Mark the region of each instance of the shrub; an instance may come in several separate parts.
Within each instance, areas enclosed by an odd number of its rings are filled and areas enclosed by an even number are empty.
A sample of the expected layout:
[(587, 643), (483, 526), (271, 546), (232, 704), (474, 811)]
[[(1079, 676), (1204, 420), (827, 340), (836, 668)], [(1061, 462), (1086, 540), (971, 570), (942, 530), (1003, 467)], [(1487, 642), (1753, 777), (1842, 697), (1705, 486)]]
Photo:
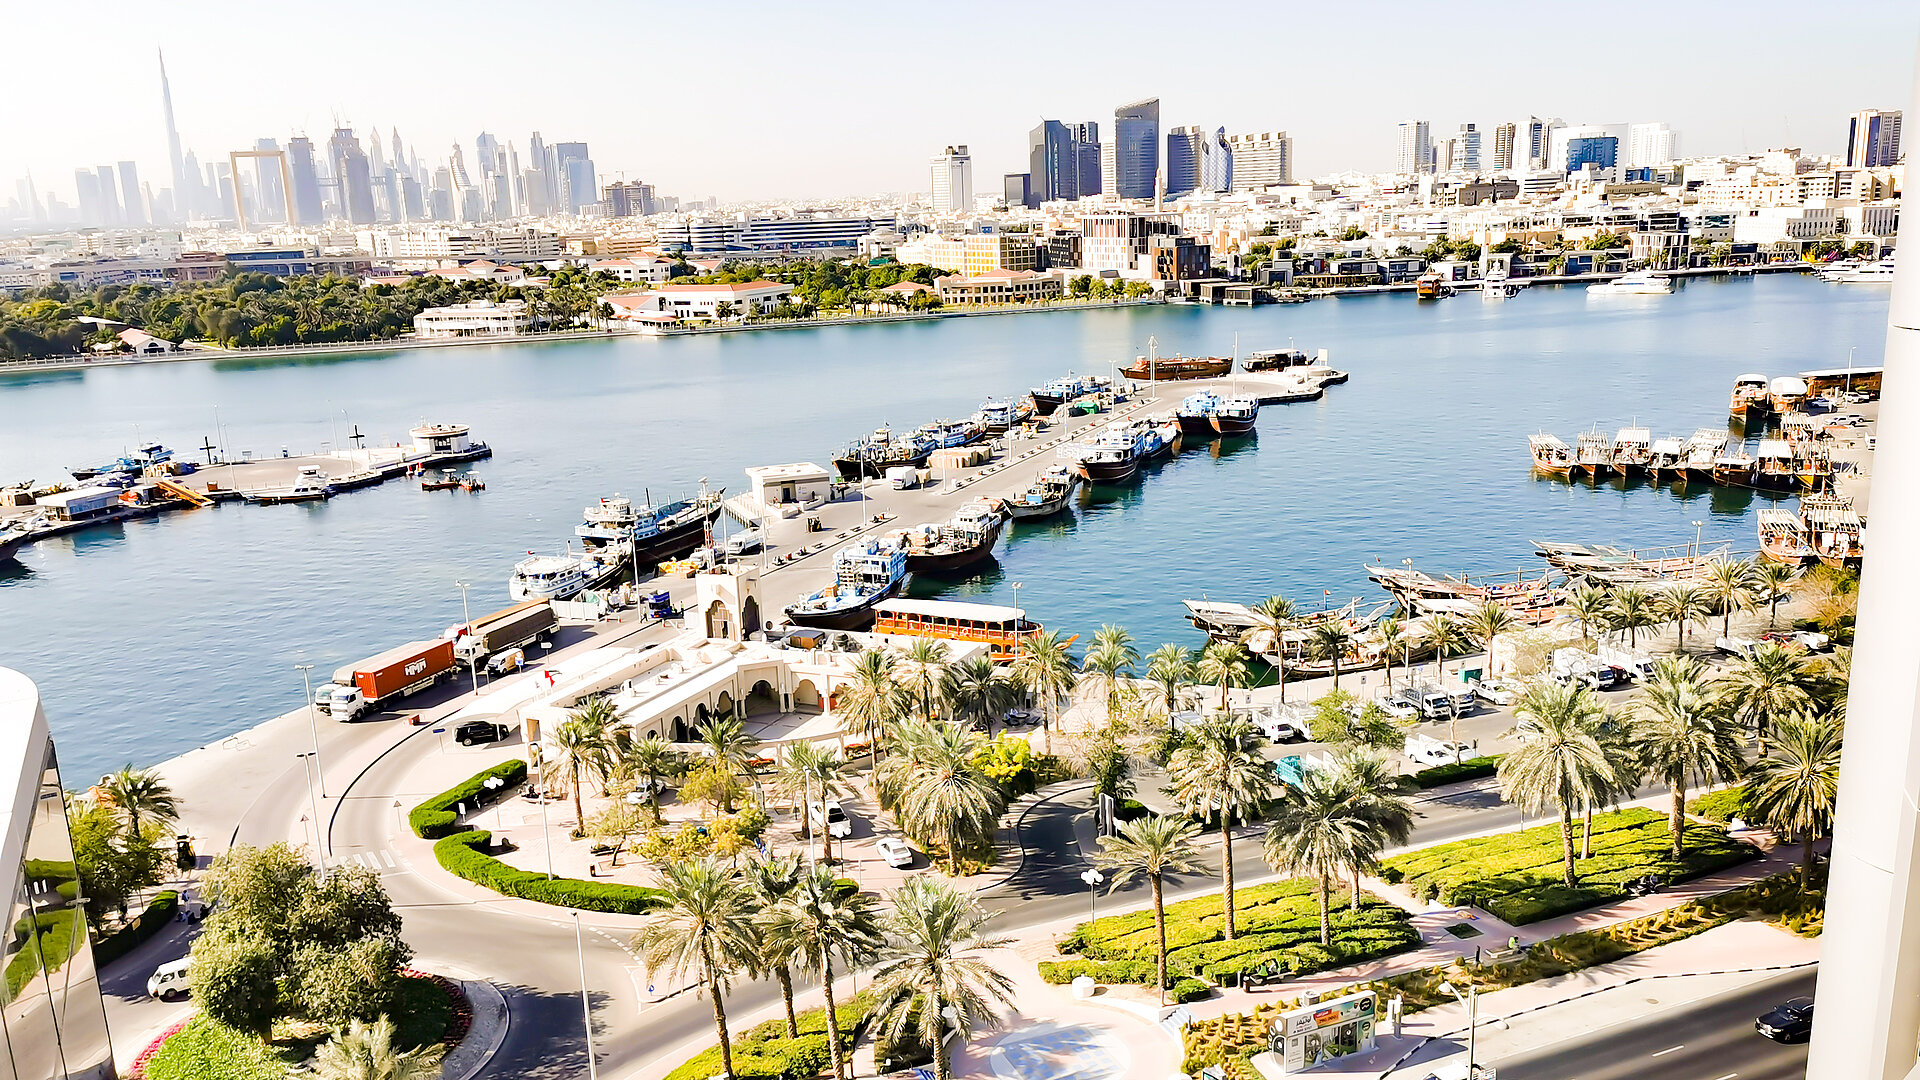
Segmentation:
[[(744, 1033), (736, 1032), (731, 1042), (734, 1080), (784, 1080), (815, 1076), (827, 1067), (830, 1058), (824, 1008), (801, 1013), (797, 1019), (799, 1038), (786, 1038), (784, 1017), (769, 1020)], [(837, 1016), (842, 1051), (850, 1052), (856, 1037), (868, 1020), (871, 1002), (864, 993), (838, 1005)], [(668, 1074), (665, 1080), (707, 1080), (722, 1073), (719, 1049), (716, 1044), (690, 1059)]]
[[(453, 809), (464, 802), (476, 809), (525, 780), (528, 769), (526, 761), (515, 758), (482, 771), (444, 792), (419, 804), (409, 815), (410, 828), (423, 839), (438, 840), (457, 831), (458, 816)], [(489, 792), (485, 785), (486, 779), (497, 777), (505, 782), (496, 792)]]
[(1211, 995), (1212, 989), (1208, 984), (1193, 978), (1181, 978), (1173, 981), (1167, 992), (1169, 1000), (1178, 1003), (1185, 1003), (1206, 998)]
[(1464, 759), (1457, 763), (1449, 763), (1420, 770), (1412, 774), (1410, 779), (1415, 788), (1426, 789), (1452, 783), (1496, 775), (1500, 761), (1506, 755), (1491, 755)]
[(491, 842), (491, 834), (483, 830), (470, 830), (441, 838), (433, 848), (441, 867), (456, 875), (505, 895), (576, 909), (627, 914), (643, 914), (662, 905), (664, 895), (661, 890), (619, 883), (557, 878), (515, 868), (478, 850)]
[(1735, 817), (1746, 818), (1748, 813), (1746, 789), (1744, 785), (1736, 785), (1698, 797), (1687, 803), (1687, 811), (1693, 815), (1724, 823), (1731, 821)]
[(195, 1016), (165, 1041), (147, 1061), (144, 1074), (146, 1080), (284, 1080), (294, 1062), (293, 1055), (246, 1033), (221, 1024), (205, 1016)]
[(1153, 960), (1098, 961), (1094, 960), (1075, 960), (1062, 962), (1044, 961), (1038, 965), (1043, 980), (1051, 984), (1062, 985), (1071, 983), (1074, 978), (1085, 975), (1101, 983), (1151, 984), (1157, 974), (1157, 963)]
[(94, 943), (93, 948), (96, 966), (103, 966), (122, 957), (157, 934), (173, 917), (178, 907), (179, 893), (169, 890), (158, 893), (143, 912), (114, 933), (105, 936)]

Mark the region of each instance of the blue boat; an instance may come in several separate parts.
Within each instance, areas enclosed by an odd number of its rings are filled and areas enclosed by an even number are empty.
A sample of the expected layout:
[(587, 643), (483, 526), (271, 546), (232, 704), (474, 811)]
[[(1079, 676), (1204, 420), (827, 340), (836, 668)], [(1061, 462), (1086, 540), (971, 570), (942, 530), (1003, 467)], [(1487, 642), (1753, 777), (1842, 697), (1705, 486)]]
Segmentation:
[(142, 475), (148, 467), (166, 462), (173, 458), (173, 451), (160, 443), (149, 443), (136, 448), (134, 452), (98, 468), (73, 470), (72, 475), (77, 479), (84, 480), (120, 474), (135, 476)]
[(942, 419), (919, 428), (918, 433), (928, 438), (936, 449), (946, 449), (964, 446), (980, 441), (986, 434), (985, 428), (974, 419), (959, 421)]
[(1182, 433), (1188, 435), (1214, 435), (1213, 416), (1225, 404), (1220, 395), (1210, 390), (1203, 390), (1187, 396), (1176, 412)]
[(879, 539), (866, 539), (844, 547), (835, 558), (835, 583), (785, 608), (785, 614), (789, 622), (798, 625), (839, 631), (860, 631), (869, 628), (875, 620), (874, 608), (876, 604), (897, 594), (904, 585), (907, 574), (907, 557), (905, 549), (897, 544)]

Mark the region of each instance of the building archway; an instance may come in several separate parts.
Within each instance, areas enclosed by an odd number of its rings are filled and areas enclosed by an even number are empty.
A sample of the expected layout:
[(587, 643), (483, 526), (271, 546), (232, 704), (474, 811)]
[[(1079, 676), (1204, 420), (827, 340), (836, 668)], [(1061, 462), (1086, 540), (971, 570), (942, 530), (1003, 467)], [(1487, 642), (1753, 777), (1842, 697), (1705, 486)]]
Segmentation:
[(763, 629), (759, 606), (756, 597), (748, 596), (742, 605), (741, 620), (743, 634), (749, 633)]
[(715, 702), (714, 714), (719, 717), (725, 717), (731, 715), (735, 712), (735, 703), (729, 691), (722, 690)]
[(671, 723), (672, 741), (676, 743), (685, 743), (690, 741), (690, 731), (683, 717), (675, 716)]
[(716, 600), (707, 606), (705, 614), (706, 636), (711, 639), (728, 639), (733, 637), (731, 630), (732, 623), (728, 610), (722, 601)]
[(778, 712), (780, 708), (779, 699), (771, 683), (765, 680), (760, 680), (754, 684), (744, 702), (745, 713), (748, 717), (773, 712)]
[(792, 695), (795, 712), (812, 712), (817, 713), (822, 711), (821, 698), (818, 690), (810, 679), (802, 679), (797, 684)]
[(710, 709), (702, 702), (695, 707), (693, 729), (697, 738), (700, 729), (705, 726), (711, 715)]

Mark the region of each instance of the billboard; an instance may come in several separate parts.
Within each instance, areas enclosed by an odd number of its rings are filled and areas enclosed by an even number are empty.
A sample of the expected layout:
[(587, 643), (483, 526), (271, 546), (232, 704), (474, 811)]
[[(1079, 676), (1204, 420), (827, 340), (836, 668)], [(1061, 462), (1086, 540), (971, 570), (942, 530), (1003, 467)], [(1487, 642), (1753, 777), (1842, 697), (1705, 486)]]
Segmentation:
[(1377, 1001), (1374, 991), (1362, 991), (1299, 1008), (1284, 1014), (1273, 1022), (1269, 1037), (1270, 1048), (1279, 1059), (1284, 1072), (1290, 1073), (1314, 1067), (1351, 1054), (1369, 1052), (1375, 1048)]

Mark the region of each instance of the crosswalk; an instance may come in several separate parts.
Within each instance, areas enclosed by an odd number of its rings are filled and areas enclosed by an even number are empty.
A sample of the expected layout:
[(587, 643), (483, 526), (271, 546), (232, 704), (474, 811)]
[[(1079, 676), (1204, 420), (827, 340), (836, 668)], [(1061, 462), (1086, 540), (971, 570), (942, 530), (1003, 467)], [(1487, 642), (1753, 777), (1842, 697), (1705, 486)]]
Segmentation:
[(404, 857), (397, 855), (390, 849), (382, 849), (375, 851), (337, 853), (328, 863), (329, 867), (355, 866), (378, 873), (407, 873), (412, 871), (411, 865)]

